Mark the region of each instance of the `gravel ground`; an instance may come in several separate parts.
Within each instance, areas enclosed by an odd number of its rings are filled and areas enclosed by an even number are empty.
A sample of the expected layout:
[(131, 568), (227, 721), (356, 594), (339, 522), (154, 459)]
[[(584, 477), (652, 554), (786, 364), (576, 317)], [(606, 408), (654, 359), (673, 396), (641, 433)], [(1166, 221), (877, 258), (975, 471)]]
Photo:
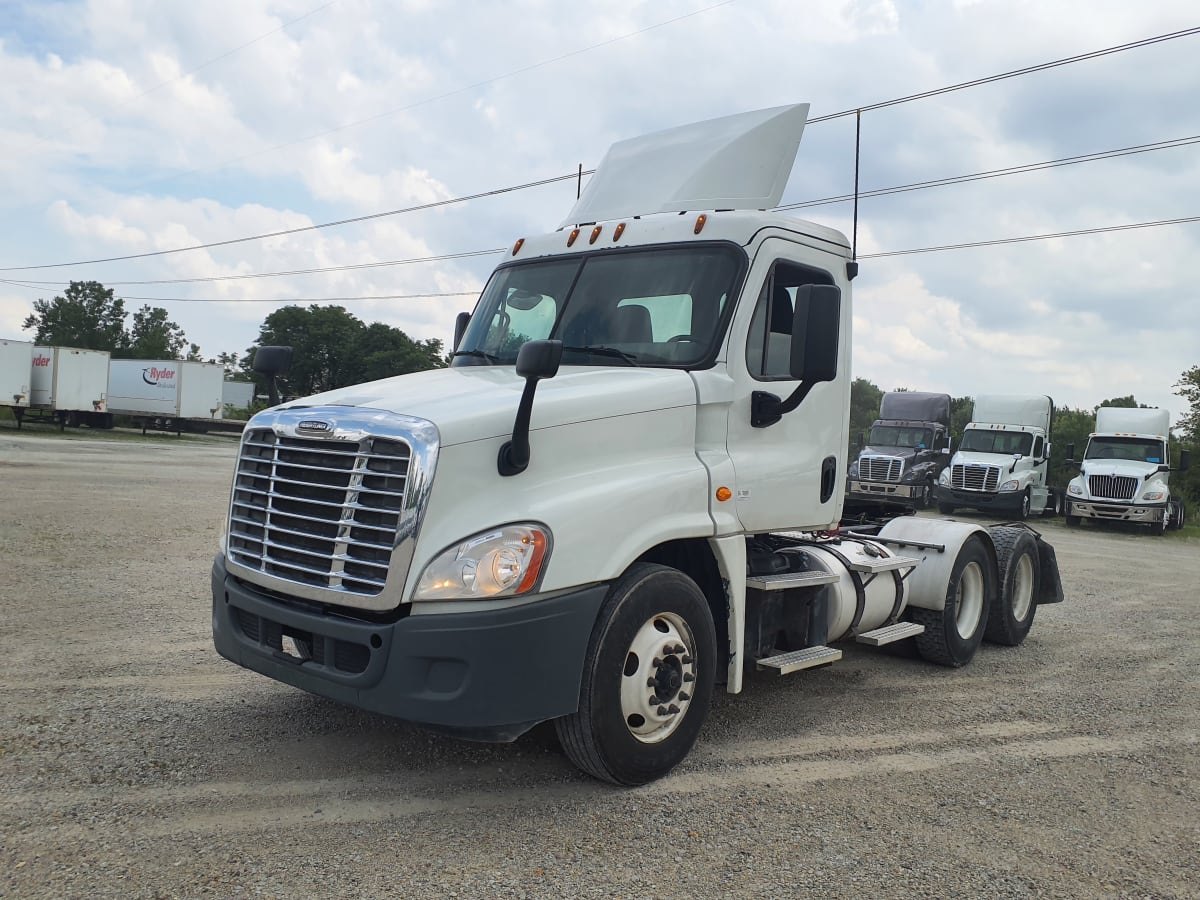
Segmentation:
[(964, 671), (934, 668), (903, 654), (849, 647), (841, 664), (784, 678), (756, 675), (740, 697), (720, 695), (697, 747), (675, 774), (646, 788), (614, 789), (582, 777), (564, 759), (545, 725), (510, 746), (461, 743), (304, 694), (224, 662), (210, 646), (208, 574), (235, 453), (231, 441), (160, 439), (149, 443), (51, 439), (0, 432), (0, 548), (3, 560), (0, 677), (0, 897), (344, 896), (655, 897), (800, 896), (1177, 897), (1200, 895), (1199, 622), (1200, 542), (1045, 526), (1061, 563), (1068, 602), (1040, 609), (1032, 635), (1020, 649), (986, 646)]

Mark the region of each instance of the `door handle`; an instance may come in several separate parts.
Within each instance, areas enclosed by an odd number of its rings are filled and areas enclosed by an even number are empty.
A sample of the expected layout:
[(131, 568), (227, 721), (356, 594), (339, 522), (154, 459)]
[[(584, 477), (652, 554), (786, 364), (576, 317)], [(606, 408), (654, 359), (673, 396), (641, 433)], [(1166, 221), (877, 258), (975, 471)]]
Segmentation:
[(821, 472), (821, 486), (820, 501), (822, 504), (828, 502), (831, 498), (835, 489), (837, 479), (836, 478), (837, 462), (835, 456), (828, 456), (822, 461)]

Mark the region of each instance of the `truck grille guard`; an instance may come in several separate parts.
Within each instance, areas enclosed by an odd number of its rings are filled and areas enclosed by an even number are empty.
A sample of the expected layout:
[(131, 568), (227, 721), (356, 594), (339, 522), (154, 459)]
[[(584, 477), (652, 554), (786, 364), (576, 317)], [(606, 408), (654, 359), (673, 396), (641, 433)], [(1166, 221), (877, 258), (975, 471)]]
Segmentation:
[(903, 466), (903, 458), (894, 456), (869, 455), (862, 457), (859, 461), (859, 476), (862, 480), (878, 482), (900, 482)]
[(1089, 475), (1088, 480), (1088, 487), (1092, 498), (1125, 501), (1130, 501), (1136, 498), (1138, 489), (1139, 479), (1131, 476), (1103, 475)]
[(243, 435), (232, 492), (228, 522), (226, 558), (230, 574), (290, 596), (375, 611), (398, 607), (412, 557), (416, 536), (429, 493), (439, 445), (436, 427), (428, 421), (378, 411), (339, 407), (268, 411), (252, 418)]

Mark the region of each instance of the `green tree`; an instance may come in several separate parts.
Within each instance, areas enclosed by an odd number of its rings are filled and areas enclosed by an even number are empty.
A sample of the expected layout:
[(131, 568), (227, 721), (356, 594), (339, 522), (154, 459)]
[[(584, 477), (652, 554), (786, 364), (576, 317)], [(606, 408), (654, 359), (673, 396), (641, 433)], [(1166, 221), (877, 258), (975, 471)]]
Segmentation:
[(848, 443), (851, 458), (857, 455), (860, 435), (864, 435), (878, 416), (880, 405), (885, 392), (870, 380), (861, 377), (854, 379), (851, 385), (850, 414), (848, 437)]
[[(1181, 450), (1188, 449), (1193, 456), (1200, 450), (1200, 364), (1183, 372), (1174, 387), (1174, 392), (1186, 400), (1191, 408), (1175, 423), (1179, 433), (1178, 440), (1173, 440), (1170, 450), (1173, 464), (1178, 465)], [(1200, 514), (1200, 459), (1188, 471), (1172, 473), (1171, 480), (1173, 492), (1185, 498), (1188, 519), (1194, 522)]]
[(1190, 406), (1190, 410), (1181, 417), (1177, 424), (1177, 428), (1182, 432), (1184, 441), (1193, 446), (1200, 445), (1200, 365), (1196, 365), (1182, 373), (1180, 379), (1174, 386), (1174, 393), (1184, 398)]
[[(126, 345), (114, 352), (114, 356), (135, 359), (178, 359), (188, 343), (183, 331), (174, 321), (169, 320), (167, 311), (162, 308), (145, 305), (133, 314), (133, 324), (129, 331)], [(193, 345), (198, 353), (198, 346)]]
[(957, 447), (963, 433), (970, 422), (973, 411), (974, 401), (972, 396), (964, 396), (951, 399), (950, 409), (951, 413), (950, 434), (953, 447)]
[(129, 341), (125, 326), (126, 312), (123, 299), (115, 298), (112, 290), (95, 281), (72, 281), (64, 292), (49, 301), (40, 298), (33, 303), (34, 312), (24, 320), (23, 329), (35, 331), (34, 340), (41, 344), (120, 352)]
[(1063, 407), (1055, 407), (1051, 428), (1051, 457), (1049, 479), (1051, 485), (1064, 488), (1068, 481), (1078, 473), (1079, 468), (1078, 463), (1070, 464), (1066, 462), (1068, 448), (1073, 446), (1076, 462), (1082, 457), (1090, 434), (1094, 431), (1096, 418), (1094, 410), (1078, 409)]
[(1108, 399), (1103, 400), (1096, 408), (1104, 407), (1127, 408), (1148, 408), (1148, 404), (1142, 404), (1137, 402), (1133, 395), (1126, 396)]

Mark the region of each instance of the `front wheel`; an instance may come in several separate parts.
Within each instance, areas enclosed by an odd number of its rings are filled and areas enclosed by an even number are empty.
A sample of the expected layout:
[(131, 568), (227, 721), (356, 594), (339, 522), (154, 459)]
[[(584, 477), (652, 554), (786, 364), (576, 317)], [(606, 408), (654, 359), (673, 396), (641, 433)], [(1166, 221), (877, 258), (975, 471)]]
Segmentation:
[(1027, 487), (1022, 494), (1018, 516), (1021, 521), (1028, 519), (1031, 509), (1031, 491)]
[(982, 539), (975, 535), (964, 544), (955, 563), (948, 581), (945, 605), (942, 610), (910, 608), (909, 615), (912, 621), (925, 626), (925, 632), (916, 636), (917, 650), (926, 661), (952, 667), (961, 667), (972, 659), (982, 640), (987, 626), (988, 614), (996, 592), (996, 569)]
[(704, 593), (689, 576), (665, 566), (641, 563), (634, 565), (611, 586), (594, 628), (585, 660), (578, 711), (555, 721), (557, 734), (565, 753), (577, 767), (596, 778), (622, 785), (640, 785), (664, 776), (687, 755), (697, 738), (709, 710), (717, 660), (715, 628)]
[(951, 504), (943, 502), (939, 502), (937, 506), (939, 513), (943, 515), (952, 515), (955, 511), (956, 507)]

